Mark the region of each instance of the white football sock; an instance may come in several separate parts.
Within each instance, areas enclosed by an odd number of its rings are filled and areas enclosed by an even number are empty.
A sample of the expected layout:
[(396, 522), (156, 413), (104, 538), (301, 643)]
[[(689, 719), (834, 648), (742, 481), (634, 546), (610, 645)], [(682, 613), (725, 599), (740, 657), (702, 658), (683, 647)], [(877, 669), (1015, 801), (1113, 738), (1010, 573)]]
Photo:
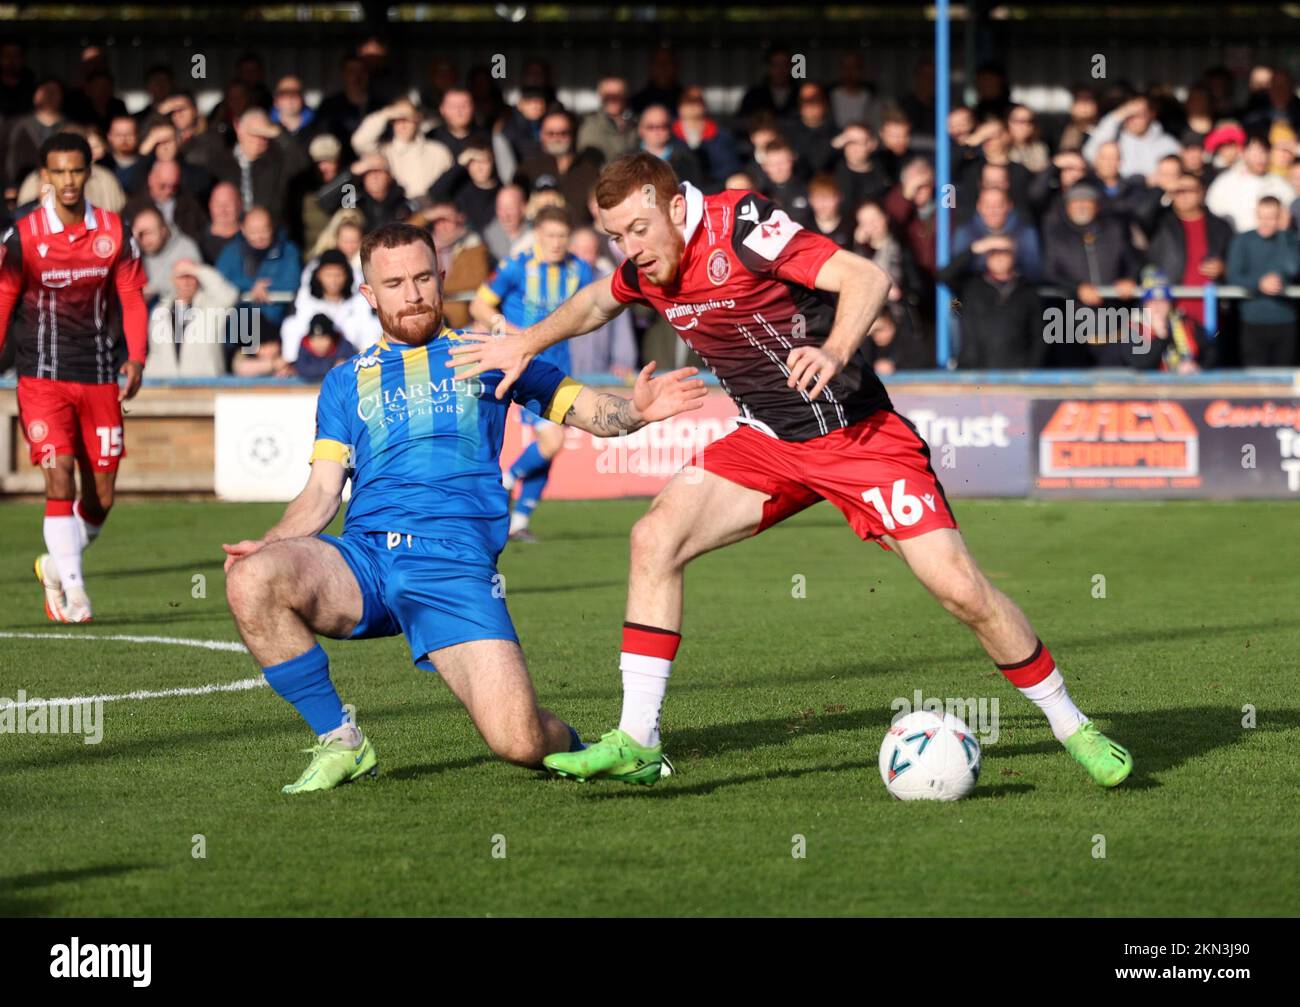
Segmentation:
[(95, 524), (86, 520), (82, 512), (81, 502), (79, 498), (74, 504), (73, 509), (74, 517), (76, 518), (81, 536), (83, 550), (98, 537), (103, 527), (102, 523)]
[(1054, 668), (1047, 678), (1037, 684), (1019, 689), (1024, 696), (1036, 704), (1047, 717), (1053, 733), (1057, 740), (1063, 742), (1077, 730), (1080, 725), (1087, 722), (1089, 718), (1082, 713), (1070, 698), (1063, 678), (1058, 669)]
[(623, 687), (623, 704), (619, 728), (639, 743), (648, 747), (658, 746), (660, 742), (660, 716), (672, 663), (668, 660), (623, 652), (620, 659)]
[(530, 520), (530, 515), (517, 510), (512, 512), (510, 520), (509, 533), (513, 534), (528, 527)]
[(76, 517), (71, 516), (45, 516), (43, 528), (45, 544), (54, 561), (64, 588), (85, 586), (82, 575), (82, 540)]

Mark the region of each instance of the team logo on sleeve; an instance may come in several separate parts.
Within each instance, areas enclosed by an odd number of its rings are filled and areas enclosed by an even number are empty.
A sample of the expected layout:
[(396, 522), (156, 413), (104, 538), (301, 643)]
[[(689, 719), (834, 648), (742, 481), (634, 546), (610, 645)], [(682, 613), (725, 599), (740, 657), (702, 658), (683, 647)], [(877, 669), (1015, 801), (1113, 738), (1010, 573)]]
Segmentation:
[(725, 251), (719, 248), (714, 250), (707, 262), (707, 271), (708, 279), (715, 285), (720, 285), (728, 279), (731, 271), (731, 262)]
[(782, 209), (777, 209), (766, 220), (759, 223), (745, 238), (743, 242), (745, 246), (765, 259), (771, 260), (776, 258), (782, 251), (796, 232), (802, 229), (801, 225), (794, 221)]
[(95, 254), (100, 257), (106, 259), (111, 257), (116, 249), (116, 244), (110, 236), (106, 235), (99, 235), (94, 240), (92, 244), (92, 248)]

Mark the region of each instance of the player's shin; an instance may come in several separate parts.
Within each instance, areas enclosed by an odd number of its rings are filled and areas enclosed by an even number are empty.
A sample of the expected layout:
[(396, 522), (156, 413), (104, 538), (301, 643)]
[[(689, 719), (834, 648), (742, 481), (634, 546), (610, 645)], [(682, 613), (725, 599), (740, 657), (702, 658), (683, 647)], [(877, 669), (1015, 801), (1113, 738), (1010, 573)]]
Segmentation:
[(73, 500), (46, 499), (43, 530), (46, 547), (55, 564), (64, 589), (84, 590), (82, 570), (82, 542), (81, 535), (73, 509)]
[(1071, 700), (1063, 678), (1050, 653), (1040, 640), (1036, 644), (1034, 652), (1025, 660), (1009, 664), (997, 664), (998, 670), (1045, 714), (1056, 739), (1063, 743), (1088, 719)]
[(97, 539), (107, 518), (107, 512), (97, 504), (88, 503), (85, 499), (78, 499), (73, 505), (73, 514), (77, 521), (83, 550)]
[(308, 651), (283, 662), (263, 668), (263, 673), (268, 683), (276, 693), (292, 705), (309, 725), (314, 733), (323, 740), (333, 732), (349, 727), (340, 698), (330, 678), (328, 657), (318, 642)]
[(640, 744), (652, 748), (660, 744), (660, 716), (672, 665), (681, 641), (680, 633), (649, 626), (625, 623), (620, 663), (623, 685), (623, 704), (619, 728)]

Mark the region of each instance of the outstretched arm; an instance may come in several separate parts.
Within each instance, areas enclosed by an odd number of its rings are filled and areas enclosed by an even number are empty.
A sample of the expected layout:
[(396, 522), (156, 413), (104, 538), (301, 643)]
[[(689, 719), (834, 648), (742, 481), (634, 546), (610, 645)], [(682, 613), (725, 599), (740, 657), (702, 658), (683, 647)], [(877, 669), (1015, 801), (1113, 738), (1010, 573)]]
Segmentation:
[(815, 281), (816, 289), (839, 294), (831, 331), (822, 346), (800, 346), (792, 350), (787, 361), (789, 372), (788, 386), (806, 390), (812, 384), (809, 398), (815, 400), (834, 377), (841, 372), (862, 344), (886, 301), (891, 284), (889, 276), (871, 261), (864, 257), (839, 249), (821, 266)]
[(290, 538), (318, 535), (332, 521), (340, 506), (343, 487), (346, 479), (346, 470), (342, 462), (318, 457), (313, 461), (310, 477), (305, 487), (295, 499), (289, 503), (282, 518), (260, 539), (243, 541), (233, 544), (223, 544), (222, 548), (227, 554), (224, 569), (227, 573), (235, 562), (255, 552), (269, 543)]
[(652, 362), (644, 367), (638, 376), (631, 399), (609, 393), (597, 392), (587, 387), (582, 388), (564, 418), (565, 423), (601, 437), (609, 437), (632, 432), (649, 423), (701, 407), (708, 392), (703, 381), (694, 378), (697, 368), (689, 367), (670, 372), (658, 378), (651, 378), (657, 364)]
[(595, 330), (619, 314), (626, 306), (614, 298), (611, 292), (612, 277), (607, 276), (580, 289), (546, 318), (516, 334), (492, 335), (468, 333), (451, 348), (451, 358), (446, 365), (457, 369), (457, 378), (471, 378), (491, 370), (501, 370), (505, 376), (496, 389), (496, 398), (503, 398), (525, 368), (541, 351), (566, 339)]

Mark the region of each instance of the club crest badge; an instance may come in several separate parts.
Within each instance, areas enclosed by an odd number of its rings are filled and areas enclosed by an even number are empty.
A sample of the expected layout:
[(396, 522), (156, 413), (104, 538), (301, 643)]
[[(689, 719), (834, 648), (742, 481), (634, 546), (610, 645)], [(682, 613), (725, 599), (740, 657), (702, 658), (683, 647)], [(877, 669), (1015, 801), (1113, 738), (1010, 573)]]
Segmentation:
[(721, 249), (715, 249), (709, 258), (707, 264), (707, 272), (710, 282), (716, 285), (720, 285), (728, 279), (731, 271), (731, 265), (730, 260), (725, 251)]

